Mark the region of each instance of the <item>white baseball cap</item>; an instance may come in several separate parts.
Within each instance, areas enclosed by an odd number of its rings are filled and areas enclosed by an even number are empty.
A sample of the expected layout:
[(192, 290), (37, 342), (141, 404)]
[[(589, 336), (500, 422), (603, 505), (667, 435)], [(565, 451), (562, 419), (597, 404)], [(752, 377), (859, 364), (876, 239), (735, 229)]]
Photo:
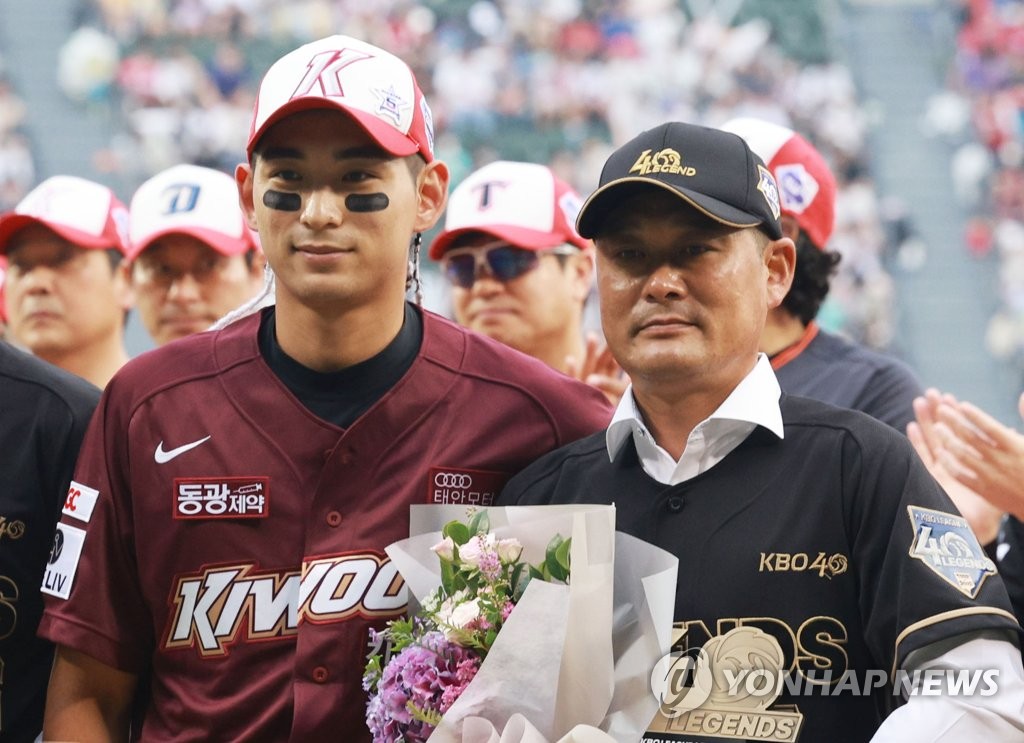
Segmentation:
[(444, 229), (431, 244), (428, 256), (438, 261), (459, 237), (468, 233), (483, 232), (522, 248), (540, 250), (568, 243), (583, 249), (590, 243), (578, 234), (574, 226), (582, 201), (580, 196), (546, 166), (526, 162), (496, 161), (484, 166), (471, 174), (452, 192), (448, 204)]
[(407, 156), (419, 152), (428, 163), (433, 160), (433, 129), (431, 112), (409, 66), (397, 57), (377, 47), (347, 36), (335, 35), (304, 45), (282, 57), (272, 65), (262, 80), (254, 108), (247, 148), (250, 157), (259, 139), (272, 124), (293, 113), (320, 108), (333, 108), (347, 113), (386, 151), (397, 156)]
[(11, 237), (20, 230), (32, 224), (41, 224), (77, 246), (90, 249), (115, 249), (126, 253), (128, 212), (124, 205), (108, 187), (79, 177), (59, 175), (46, 179), (23, 198), (13, 211), (0, 218), (0, 253), (5, 254)]
[(129, 204), (130, 243), (128, 258), (133, 261), (155, 241), (168, 234), (182, 234), (194, 237), (225, 256), (241, 255), (258, 247), (258, 243), (245, 221), (238, 203), (238, 190), (233, 178), (219, 171), (195, 165), (181, 164), (162, 171), (139, 186)]

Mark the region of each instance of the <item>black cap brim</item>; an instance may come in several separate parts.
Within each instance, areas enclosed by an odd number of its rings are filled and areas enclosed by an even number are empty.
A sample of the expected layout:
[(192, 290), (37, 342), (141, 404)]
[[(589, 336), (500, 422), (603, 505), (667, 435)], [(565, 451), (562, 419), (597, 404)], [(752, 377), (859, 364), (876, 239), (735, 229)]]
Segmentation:
[(761, 226), (768, 234), (777, 239), (782, 233), (774, 234), (776, 225), (764, 222), (762, 217), (750, 214), (714, 198), (688, 189), (680, 188), (647, 177), (624, 177), (606, 184), (595, 191), (584, 203), (577, 218), (577, 230), (581, 236), (590, 239), (597, 237), (607, 216), (616, 205), (638, 193), (654, 188), (666, 191), (676, 196), (698, 212), (721, 224), (739, 229)]

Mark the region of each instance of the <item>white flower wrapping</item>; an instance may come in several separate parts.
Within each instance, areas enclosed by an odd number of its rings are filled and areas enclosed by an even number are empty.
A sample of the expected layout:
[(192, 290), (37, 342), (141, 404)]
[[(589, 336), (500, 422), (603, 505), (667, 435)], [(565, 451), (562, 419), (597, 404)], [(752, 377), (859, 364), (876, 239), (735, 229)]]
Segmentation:
[[(650, 674), (659, 659), (669, 651), (678, 560), (663, 550), (614, 530), (614, 506), (516, 506), (487, 508), (492, 532), (502, 553), (502, 540), (517, 539), (522, 545), (522, 559), (534, 565), (543, 561), (547, 544), (555, 534), (572, 538), (570, 584), (564, 585), (532, 580), (502, 629), (475, 678), (441, 720), (430, 739), (431, 743), (570, 743), (633, 742), (639, 739), (659, 706), (649, 687)], [(440, 584), (439, 559), (432, 549), (442, 542), (441, 529), (446, 522), (466, 519), (465, 506), (412, 505), (410, 538), (386, 548), (411, 592), (410, 611), (427, 600)], [(453, 602), (451, 617), (455, 626), (473, 611), (467, 603)], [(507, 541), (502, 559), (516, 559), (517, 545)], [(459, 557), (467, 560), (464, 546)]]

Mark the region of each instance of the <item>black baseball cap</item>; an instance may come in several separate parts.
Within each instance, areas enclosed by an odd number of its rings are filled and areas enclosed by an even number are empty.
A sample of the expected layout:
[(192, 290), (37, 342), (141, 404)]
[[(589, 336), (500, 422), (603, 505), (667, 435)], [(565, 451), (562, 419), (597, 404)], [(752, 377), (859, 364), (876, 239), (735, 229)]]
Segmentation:
[(716, 129), (680, 122), (670, 122), (645, 131), (610, 155), (602, 171), (598, 188), (584, 203), (577, 218), (577, 230), (583, 237), (593, 238), (600, 233), (603, 221), (614, 206), (637, 191), (651, 186), (660, 187), (674, 194), (694, 208), (717, 222), (738, 228), (759, 227), (776, 240), (782, 236), (779, 193), (775, 179), (763, 162), (738, 135)]

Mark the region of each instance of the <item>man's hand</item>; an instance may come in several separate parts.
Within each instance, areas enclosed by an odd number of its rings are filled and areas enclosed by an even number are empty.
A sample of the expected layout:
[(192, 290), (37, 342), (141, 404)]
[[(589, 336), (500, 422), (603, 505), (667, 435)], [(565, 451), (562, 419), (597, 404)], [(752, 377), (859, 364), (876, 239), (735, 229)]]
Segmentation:
[(618, 404), (630, 382), (628, 376), (623, 372), (607, 347), (594, 333), (588, 333), (585, 342), (585, 353), (582, 361), (570, 356), (566, 358), (567, 374), (601, 391), (609, 400), (613, 406)]
[(951, 452), (950, 447), (956, 447), (954, 434), (947, 424), (940, 420), (940, 410), (944, 407), (956, 406), (957, 402), (951, 395), (941, 395), (936, 389), (928, 389), (923, 397), (916, 398), (913, 403), (916, 421), (907, 425), (907, 436), (929, 471), (950, 497), (968, 522), (982, 544), (988, 544), (996, 539), (1003, 514), (1003, 510), (994, 505), (973, 488), (959, 461)]

